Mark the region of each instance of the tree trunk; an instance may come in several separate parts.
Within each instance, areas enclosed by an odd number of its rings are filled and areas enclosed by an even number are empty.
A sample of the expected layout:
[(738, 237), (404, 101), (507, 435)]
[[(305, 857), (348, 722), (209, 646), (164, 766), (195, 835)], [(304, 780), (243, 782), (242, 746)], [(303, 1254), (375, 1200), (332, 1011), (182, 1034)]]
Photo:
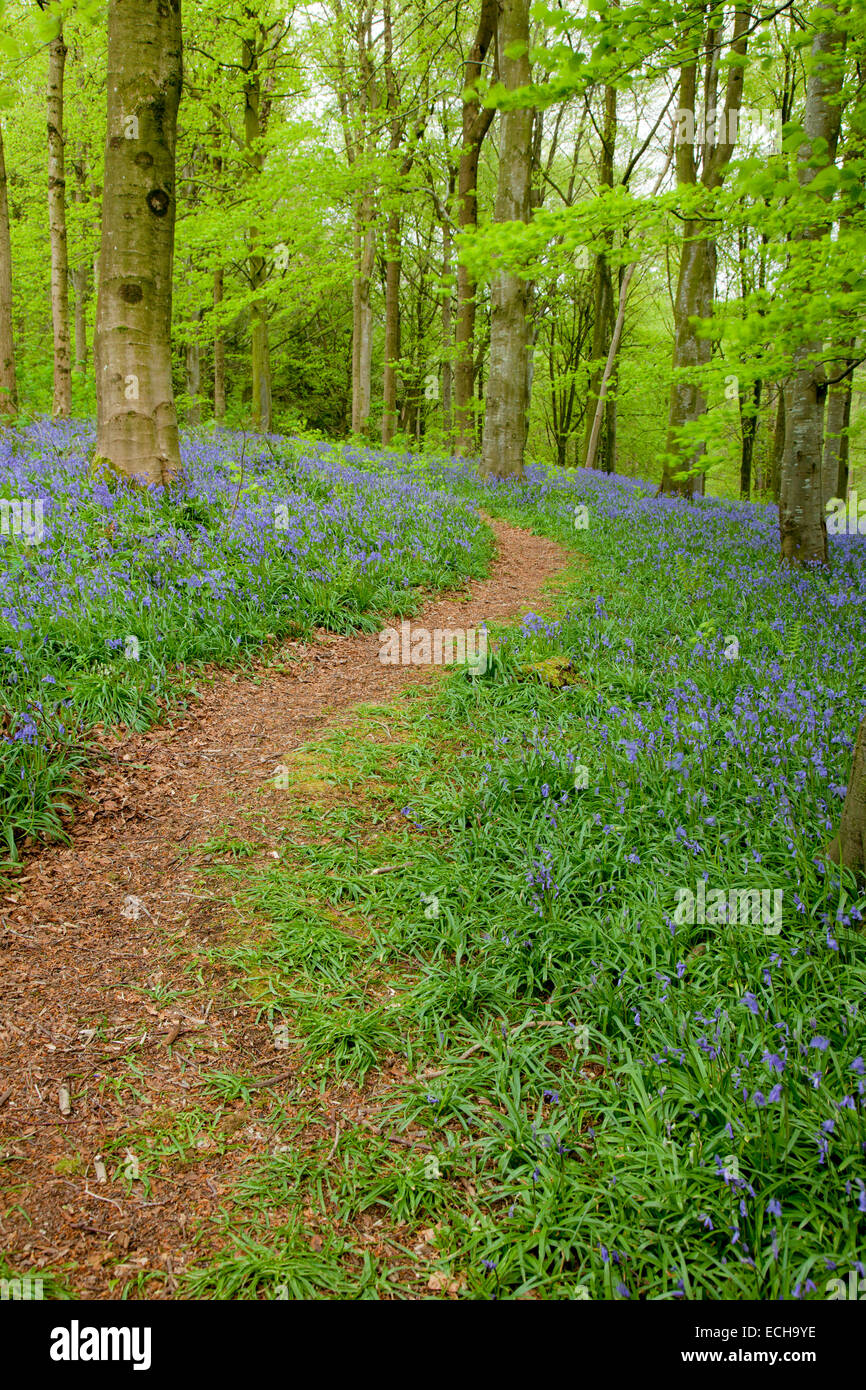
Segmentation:
[[(271, 430), (272, 418), (272, 394), (269, 347), (269, 333), (267, 311), (261, 300), (255, 300), (252, 306), (251, 321), (252, 414), (251, 423), (253, 431), (267, 433)], [(253, 258), (253, 265), (261, 258)]]
[[(596, 257), (594, 277), (594, 309), (592, 351), (593, 367), (587, 394), (584, 439), (582, 457), (586, 461), (594, 422), (599, 391), (613, 332), (615, 317), (613, 284), (608, 255), (602, 252)], [(616, 131), (616, 89), (608, 85), (605, 89), (605, 109), (599, 177), (600, 187), (612, 187)], [(603, 423), (593, 465), (607, 472), (613, 471), (615, 461), (612, 446), (612, 435), (615, 428), (615, 393), (608, 387)], [(609, 231), (604, 234), (608, 249), (613, 247), (613, 233)]]
[(806, 366), (797, 371), (785, 387), (785, 450), (782, 461), (780, 508), (781, 557), (790, 564), (827, 563), (828, 555), (826, 525), (822, 502), (823, 413), (827, 387), (821, 368)]
[(67, 52), (61, 27), (59, 33), (50, 43), (47, 104), (48, 144), (48, 200), (51, 260), (51, 299), (53, 334), (53, 400), (52, 413), (55, 418), (68, 418), (71, 413), (71, 361), (68, 302), (68, 263), (66, 219), (63, 114), (63, 93), (64, 71)]
[[(213, 412), (215, 425), (224, 422), (226, 407), (226, 387), (225, 342), (220, 317), (221, 307), (224, 295), (224, 271), (222, 265), (217, 265), (213, 270), (212, 299), (214, 318), (213, 349)], [(220, 186), (223, 169), (223, 160), (221, 155), (217, 154), (213, 158), (213, 167), (216, 184)], [(216, 146), (219, 139), (217, 127), (211, 127), (211, 139)]]
[(399, 296), (401, 272), (400, 235), (400, 217), (398, 212), (393, 211), (388, 214), (386, 237), (385, 336), (384, 350), (385, 356), (383, 379), (382, 445), (386, 447), (390, 444), (396, 429), (397, 364), (400, 356), (400, 329)]
[(18, 408), (12, 311), (12, 278), (11, 245), (4, 144), (1, 124), (0, 126), (0, 417), (7, 419), (15, 418)]
[[(526, 279), (504, 269), (495, 276), (491, 288), (491, 336), (481, 470), (484, 475), (502, 477), (522, 474), (526, 434), (527, 396), (527, 374), (526, 357), (529, 332), (526, 315), (528, 292)], [(495, 218), (497, 224), (530, 220), (532, 108), (508, 108), (501, 115), (500, 156)], [(506, 88), (509, 93), (530, 84), (529, 41), (529, 0), (502, 0), (497, 40), (500, 53), (500, 68)], [(510, 50), (519, 47), (523, 50), (518, 56), (511, 56)]]
[(453, 426), (453, 362), (452, 358), (453, 306), (452, 291), (450, 282), (452, 270), (452, 242), (451, 227), (446, 218), (442, 223), (443, 233), (442, 276), (445, 286), (442, 304), (442, 336), (443, 350), (442, 373), (442, 424), (445, 441), (451, 441)]
[(371, 301), (371, 283), (375, 257), (375, 228), (373, 224), (373, 196), (368, 192), (358, 202), (356, 210), (355, 247), (355, 271), (353, 289), (352, 433), (363, 434), (368, 427), (371, 403), (371, 377), (373, 320)]
[(785, 401), (784, 384), (780, 384), (778, 390), (776, 419), (773, 436), (772, 471), (772, 478), (771, 482), (774, 502), (779, 503), (781, 492), (781, 473), (785, 439)]
[[(271, 428), (272, 402), (267, 303), (262, 292), (268, 273), (267, 261), (258, 249), (259, 231), (255, 225), (249, 228), (249, 247), (248, 274), (251, 291), (251, 360), (252, 382), (251, 426), (254, 431), (268, 433)], [(260, 142), (264, 132), (261, 117), (261, 85), (255, 39), (244, 38), (242, 42), (242, 68), (246, 76), (244, 87), (244, 134), (247, 160), (258, 175), (262, 171), (264, 157)], [(255, 12), (247, 8), (247, 17), (252, 18)]]
[(186, 415), (186, 422), (192, 429), (201, 425), (202, 416), (201, 385), (201, 360), (200, 341), (198, 335), (198, 327), (201, 317), (200, 313), (195, 316), (195, 336), (191, 336), (185, 346), (185, 361), (186, 393), (190, 400)]
[[(675, 302), (675, 334), (672, 367), (675, 374), (671, 387), (666, 450), (669, 455), (677, 455), (679, 448), (679, 433), (683, 425), (702, 416), (706, 410), (706, 395), (696, 373), (710, 363), (713, 342), (707, 337), (700, 337), (692, 320), (695, 316), (706, 319), (712, 315), (716, 270), (716, 242), (705, 238), (703, 224), (690, 220), (685, 223), (684, 238)], [(677, 467), (665, 460), (661, 492), (692, 496), (696, 489), (695, 478), (678, 478), (674, 473), (692, 468), (703, 455), (704, 447), (701, 443)], [(677, 374), (689, 369), (688, 378)]]
[[(474, 342), (476, 310), (476, 284), (463, 264), (458, 261), (454, 381), (455, 451), (459, 456), (468, 457), (476, 453), (476, 423), (473, 399), (475, 368)], [(493, 108), (481, 107), (477, 97), (464, 97), (462, 111), (462, 137), (457, 186), (457, 219), (460, 232), (477, 226), (477, 177), (481, 146), (495, 114)], [(479, 21), (473, 45), (464, 67), (464, 91), (471, 91), (481, 74), (485, 58), (496, 33), (498, 8), (497, 0), (482, 0)]]
[[(687, 217), (685, 223), (674, 311), (675, 327), (666, 455), (659, 493), (689, 496), (704, 490), (704, 473), (680, 477), (696, 467), (705, 450), (701, 443), (686, 458), (681, 457), (681, 427), (700, 418), (706, 412), (706, 395), (700, 383), (702, 369), (711, 361), (712, 341), (699, 335), (693, 319), (712, 317), (718, 251), (705, 221)], [(704, 46), (703, 109), (707, 127), (700, 142), (694, 126), (697, 103), (697, 51), (690, 39), (691, 56), (680, 71), (680, 111), (690, 114), (692, 135), (680, 140), (676, 157), (678, 187), (685, 188), (698, 183), (696, 143), (702, 147), (700, 182), (710, 193), (720, 188), (735, 145), (732, 136), (742, 99), (743, 67), (752, 15), (748, 7), (737, 4), (729, 53), (741, 60), (730, 63), (723, 109), (717, 112), (717, 98), (722, 16), (716, 7), (709, 7)], [(712, 111), (719, 118), (715, 130), (709, 128), (709, 115)]]
[[(214, 406), (214, 421), (220, 423), (225, 419), (226, 399), (225, 345), (222, 329), (217, 319), (214, 334), (213, 396)], [(216, 267), (213, 276), (213, 304), (216, 317), (218, 316), (223, 298), (224, 274), (222, 267)]]
[[(794, 369), (785, 387), (786, 428), (779, 515), (781, 555), (791, 565), (828, 564), (828, 548), (822, 484), (824, 406), (827, 393), (827, 380), (822, 361), (823, 342), (816, 339), (803, 344), (795, 354)], [(819, 4), (812, 14), (819, 23), (812, 45), (803, 125), (806, 139), (798, 152), (800, 188), (812, 182), (819, 168), (834, 163), (842, 110), (838, 98), (844, 78), (845, 32), (828, 26), (827, 17), (833, 14), (833, 5)], [(797, 232), (795, 241), (816, 241), (825, 233), (822, 224), (818, 222)]]
[(752, 385), (751, 399), (743, 393), (739, 393), (739, 402), (741, 427), (740, 497), (746, 500), (750, 498), (752, 483), (752, 467), (762, 391), (762, 382), (759, 378)]
[(841, 818), (840, 830), (828, 848), (828, 856), (833, 862), (862, 874), (866, 869), (866, 718), (861, 722), (856, 743), (851, 774)]
[(830, 499), (835, 497), (846, 498), (848, 486), (849, 431), (852, 401), (853, 356), (855, 344), (853, 339), (842, 345), (851, 356), (841, 356), (831, 367), (830, 378), (843, 378), (829, 387), (827, 399), (827, 411), (824, 435), (822, 473), (822, 497), (824, 508)]
[(182, 83), (181, 0), (152, 5), (144, 0), (110, 0), (108, 11), (108, 112), (95, 348), (98, 424), (95, 466), (152, 484), (169, 484), (181, 471), (175, 403), (173, 395), (170, 334), (174, 234), (176, 207), (175, 164), (176, 123)]
[[(87, 310), (91, 281), (91, 265), (86, 230), (84, 210), (91, 196), (88, 181), (91, 159), (89, 142), (82, 139), (75, 142), (73, 155), (70, 161), (72, 170), (71, 201), (77, 211), (73, 221), (75, 254), (70, 276), (74, 300), (74, 370), (82, 382), (86, 378), (89, 350), (89, 336), (87, 318)], [(73, 70), (78, 98), (75, 109), (80, 113), (85, 82), (85, 72), (80, 48), (73, 46)]]
[[(74, 331), (75, 371), (83, 380), (86, 375), (88, 354), (87, 305), (89, 282), (89, 268), (86, 250), (82, 250), (71, 272), (71, 279), (74, 297)], [(87, 200), (86, 177), (87, 164), (85, 151), (80, 147), (78, 156), (73, 163), (75, 178), (72, 191), (72, 199), (75, 204), (83, 207)]]

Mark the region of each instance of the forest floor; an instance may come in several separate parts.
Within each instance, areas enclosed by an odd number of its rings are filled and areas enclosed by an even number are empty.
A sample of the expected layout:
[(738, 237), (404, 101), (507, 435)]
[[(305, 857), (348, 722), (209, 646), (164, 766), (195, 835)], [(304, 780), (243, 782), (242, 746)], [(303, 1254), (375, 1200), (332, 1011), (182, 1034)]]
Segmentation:
[[(351, 722), (358, 707), (383, 706), (408, 685), (429, 681), (436, 668), (381, 665), (376, 634), (341, 636), (319, 629), (310, 643), (288, 642), (241, 670), (210, 669), (192, 706), (144, 734), (105, 734), (99, 764), (87, 775), (87, 809), (77, 817), (70, 845), (37, 849), (0, 905), (0, 943), (6, 1005), (0, 1031), (10, 1079), (0, 1097), (5, 1203), (0, 1226), (0, 1272), (26, 1271), (43, 1279), (46, 1297), (185, 1297), (185, 1271), (224, 1241), (226, 1205), (239, 1214), (235, 1192), (257, 1162), (327, 1136), (330, 1156), (359, 1125), (371, 1132), (389, 1086), (406, 1078), (407, 1059), (386, 1054), (361, 1084), (303, 1085), (304, 1054), (263, 1019), (221, 946), (242, 944), (263, 928), (232, 903), (232, 865), (265, 866), (291, 838), (306, 791), (329, 800), (314, 758), (306, 788), (295, 760), (289, 793), (275, 784), (275, 770), (311, 739)], [(543, 604), (545, 587), (574, 557), (554, 542), (494, 520), (498, 551), (488, 578), (429, 601), (412, 626), (470, 629), (481, 621), (504, 622)], [(375, 1207), (356, 1216), (352, 1244), (386, 1269), (396, 1292), (455, 1296), (461, 1289), (431, 1271), (432, 1237), (382, 1218)], [(330, 1235), (306, 1209), (304, 1243), (313, 1263)], [(387, 707), (370, 723), (373, 738), (386, 748), (394, 730)], [(279, 1225), (281, 1197), (264, 1194), (264, 1224)], [(425, 1150), (413, 1137), (387, 1135), (388, 1143)]]
[[(261, 455), (245, 496), (221, 440), (190, 441), (189, 497), (159, 501), (81, 491), (82, 441), (59, 450), (35, 440), (32, 488), (82, 505), (39, 561), (8, 545), (0, 721), (0, 798), (9, 848), (26, 852), (1, 877), (0, 1280), (41, 1278), (45, 1298), (257, 1299), (342, 1298), (823, 1300), (847, 1271), (865, 1275), (866, 892), (821, 853), (837, 825), (864, 703), (865, 538), (834, 537), (831, 572), (795, 577), (778, 561), (778, 516), (765, 505), (664, 499), (640, 480), (534, 469), (513, 485), (486, 484), (462, 464), (291, 445)], [(381, 665), (378, 634), (392, 612), (423, 628), (492, 626), (485, 670)], [(62, 813), (65, 786), (80, 793), (71, 845), (38, 849)], [(280, 496), (290, 496), (294, 529), (274, 529)], [(142, 658), (126, 659), (124, 634), (139, 634)]]

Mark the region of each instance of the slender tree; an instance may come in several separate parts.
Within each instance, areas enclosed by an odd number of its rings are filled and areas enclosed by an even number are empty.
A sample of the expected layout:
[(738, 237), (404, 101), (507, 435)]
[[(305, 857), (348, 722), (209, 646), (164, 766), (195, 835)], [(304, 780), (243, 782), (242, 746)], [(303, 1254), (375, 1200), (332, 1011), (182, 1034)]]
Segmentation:
[(108, 11), (108, 110), (95, 349), (98, 414), (96, 466), (152, 484), (169, 484), (181, 471), (175, 403), (172, 388), (171, 331), (172, 278), (176, 200), (175, 165), (176, 122), (182, 83), (181, 0), (110, 0)]
[(48, 149), (48, 200), (51, 258), (51, 299), (53, 334), (53, 416), (65, 418), (71, 414), (71, 358), (68, 301), (68, 267), (65, 178), (63, 103), (64, 95), (64, 74), (67, 52), (61, 23), (57, 34), (50, 44), (47, 103)]
[[(592, 434), (599, 392), (614, 329), (616, 314), (613, 282), (609, 257), (613, 244), (612, 229), (605, 233), (606, 248), (596, 256), (593, 291), (594, 308), (592, 350), (593, 370), (590, 379), (586, 410), (582, 460), (585, 466)], [(616, 135), (616, 88), (609, 85), (605, 87), (604, 110), (599, 171), (599, 184), (602, 189), (613, 186), (614, 158)], [(614, 390), (608, 387), (601, 433), (592, 465), (608, 472), (613, 470), (615, 459), (615, 433), (616, 411)]]
[(0, 124), (0, 417), (8, 419), (17, 415), (18, 406), (12, 312), (12, 270), (11, 243), (4, 144), (2, 126)]
[[(249, 230), (248, 278), (252, 295), (251, 312), (252, 396), (251, 422), (253, 430), (267, 432), (271, 429), (272, 392), (268, 312), (264, 289), (268, 274), (268, 262), (259, 243), (259, 230), (253, 223)], [(273, 67), (266, 74), (264, 91), (260, 66), (261, 59), (270, 37), (268, 27), (260, 22), (256, 23), (256, 9), (245, 7), (245, 15), (250, 29), (241, 41), (241, 67), (244, 74), (244, 136), (246, 161), (255, 175), (262, 175), (265, 156), (263, 144), (270, 104), (267, 89), (273, 81)]]
[[(477, 181), (481, 147), (495, 115), (494, 107), (481, 105), (476, 89), (491, 45), (495, 40), (498, 12), (497, 0), (481, 0), (480, 14), (473, 43), (465, 62), (463, 74), (462, 132), (457, 185), (457, 221), (459, 230), (464, 233), (478, 224)], [(476, 432), (474, 398), (475, 376), (475, 328), (477, 287), (466, 265), (459, 261), (457, 271), (457, 305), (455, 339), (454, 398), (455, 452), (462, 457), (476, 454)], [(495, 62), (493, 76), (498, 78), (498, 45), (494, 45)]]
[(855, 341), (852, 337), (840, 345), (841, 353), (831, 365), (823, 442), (822, 475), (822, 498), (824, 506), (833, 497), (847, 497), (849, 473), (849, 437), (852, 403), (852, 380), (855, 363)]
[[(710, 5), (691, 5), (683, 14), (682, 40), (688, 54), (680, 73), (676, 166), (678, 187), (686, 191), (700, 187), (710, 196), (720, 187), (733, 152), (743, 87), (743, 60), (746, 53), (751, 14), (749, 5), (738, 4), (735, 10), (724, 104), (718, 108), (719, 65), (723, 47), (724, 7), (713, 0)], [(705, 414), (707, 401), (697, 370), (709, 364), (712, 348), (711, 340), (700, 333), (699, 322), (712, 317), (718, 251), (706, 217), (692, 213), (684, 218), (682, 247), (674, 306), (675, 327), (666, 455), (660, 492), (690, 495), (697, 489), (703, 491), (703, 475), (679, 476), (682, 471), (694, 468), (704, 451), (699, 445), (684, 462), (672, 463), (679, 453), (681, 428)], [(704, 56), (702, 113), (704, 130), (695, 124), (700, 115), (698, 100), (700, 56)], [(699, 23), (707, 12), (702, 54), (693, 35), (700, 36)]]
[[(74, 299), (74, 370), (83, 380), (86, 375), (88, 355), (87, 308), (90, 273), (87, 249), (83, 247), (75, 257), (70, 274)], [(74, 179), (71, 192), (71, 203), (82, 211), (88, 202), (87, 179), (88, 160), (85, 146), (80, 143), (71, 162)]]
[(394, 61), (393, 25), (389, 0), (384, 0), (383, 14), (384, 62), (385, 89), (390, 138), (389, 154), (393, 163), (404, 145), (402, 156), (396, 166), (396, 185), (387, 214), (385, 237), (385, 320), (384, 324), (385, 356), (383, 371), (383, 406), (381, 426), (382, 445), (386, 447), (391, 443), (397, 422), (397, 374), (401, 348), (400, 313), (400, 286), (402, 270), (401, 235), (402, 225), (399, 201), (405, 181), (412, 169), (428, 117), (426, 98), (422, 99), (420, 113), (407, 143), (406, 138), (406, 115), (401, 109), (402, 96)]

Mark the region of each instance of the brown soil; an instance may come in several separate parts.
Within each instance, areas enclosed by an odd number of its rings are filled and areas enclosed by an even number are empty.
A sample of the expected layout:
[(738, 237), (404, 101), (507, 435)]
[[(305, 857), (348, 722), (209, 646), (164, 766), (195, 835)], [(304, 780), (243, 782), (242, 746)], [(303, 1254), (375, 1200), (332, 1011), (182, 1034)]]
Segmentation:
[[(430, 679), (430, 668), (381, 665), (376, 635), (342, 637), (322, 631), (309, 644), (285, 643), (276, 654), (234, 672), (220, 671), (189, 710), (145, 734), (106, 736), (104, 762), (87, 775), (88, 807), (77, 817), (70, 846), (41, 848), (32, 853), (10, 892), (0, 898), (0, 968), (4, 1003), (0, 1025), (0, 1168), (3, 1190), (0, 1253), (15, 1273), (54, 1274), (80, 1298), (117, 1298), (129, 1280), (148, 1272), (161, 1275), (138, 1296), (171, 1298), (195, 1234), (216, 1239), (213, 1218), (247, 1165), (274, 1151), (275, 1130), (266, 1135), (249, 1107), (222, 1102), (201, 1085), (210, 1071), (260, 1076), (270, 1099), (292, 1116), (290, 1053), (275, 1051), (273, 1034), (230, 999), (231, 970), (207, 966), (198, 978), (190, 968), (231, 925), (230, 883), (206, 893), (185, 851), (226, 829), (246, 839), (257, 825), (261, 855), (272, 853), (286, 802), (269, 789), (281, 759), (359, 702), (382, 702), (406, 684)], [(465, 594), (432, 598), (412, 626), (472, 628), (483, 619), (502, 622), (543, 603), (543, 586), (569, 559), (559, 545), (493, 521), (499, 549), (489, 579), (469, 585)], [(194, 1163), (164, 1164), (143, 1183), (118, 1172), (141, 1134), (152, 1137), (195, 1106), (222, 1112), (217, 1135), (205, 1131)], [(320, 1123), (336, 1135), (338, 1125), (369, 1122), (362, 1104), (339, 1110), (323, 1096)], [(385, 1238), (371, 1219), (359, 1235), (374, 1251)], [(397, 1063), (376, 1084), (399, 1077)], [(108, 1179), (95, 1166), (101, 1155)]]

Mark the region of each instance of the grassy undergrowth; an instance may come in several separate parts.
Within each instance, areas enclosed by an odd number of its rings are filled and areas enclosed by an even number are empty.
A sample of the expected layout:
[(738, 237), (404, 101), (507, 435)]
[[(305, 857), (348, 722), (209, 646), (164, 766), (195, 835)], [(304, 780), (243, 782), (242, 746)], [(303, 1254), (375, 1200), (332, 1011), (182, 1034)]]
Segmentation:
[[(339, 1233), (312, 1286), (317, 1292), (378, 1296), (375, 1276), (352, 1255), (351, 1222), (373, 1209), (408, 1234), (422, 1227), (435, 1246), (433, 1287), (476, 1298), (825, 1299), (828, 1280), (864, 1260), (864, 896), (825, 861), (821, 847), (837, 815), (864, 689), (856, 667), (821, 668), (820, 656), (862, 580), (862, 555), (841, 552), (833, 579), (785, 577), (771, 556), (758, 508), (740, 518), (739, 553), (729, 552), (737, 508), (691, 514), (593, 478), (544, 490), (488, 494), (484, 504), (576, 544), (592, 558), (551, 622), (534, 614), (501, 639), (486, 677), (459, 676), (360, 717), (359, 725), (305, 750), (280, 864), (242, 880), (237, 904), (268, 927), (241, 938), (230, 954), (253, 1007), (290, 1035), (307, 1087), (373, 1096), (384, 1123), (373, 1133), (359, 1126), (266, 1164), (249, 1182), (242, 1249), (233, 1249), (230, 1224), (222, 1254), (198, 1265), (189, 1288), (211, 1297), (268, 1295), (276, 1253), (266, 1214), (271, 1198), (317, 1215)], [(703, 880), (705, 896), (766, 890), (779, 915), (744, 920), (716, 905), (690, 922), (681, 905)], [(593, 524), (575, 536), (571, 513), (582, 496)], [(849, 605), (846, 643), (863, 613)], [(398, 1059), (385, 1085), (375, 1070)]]

